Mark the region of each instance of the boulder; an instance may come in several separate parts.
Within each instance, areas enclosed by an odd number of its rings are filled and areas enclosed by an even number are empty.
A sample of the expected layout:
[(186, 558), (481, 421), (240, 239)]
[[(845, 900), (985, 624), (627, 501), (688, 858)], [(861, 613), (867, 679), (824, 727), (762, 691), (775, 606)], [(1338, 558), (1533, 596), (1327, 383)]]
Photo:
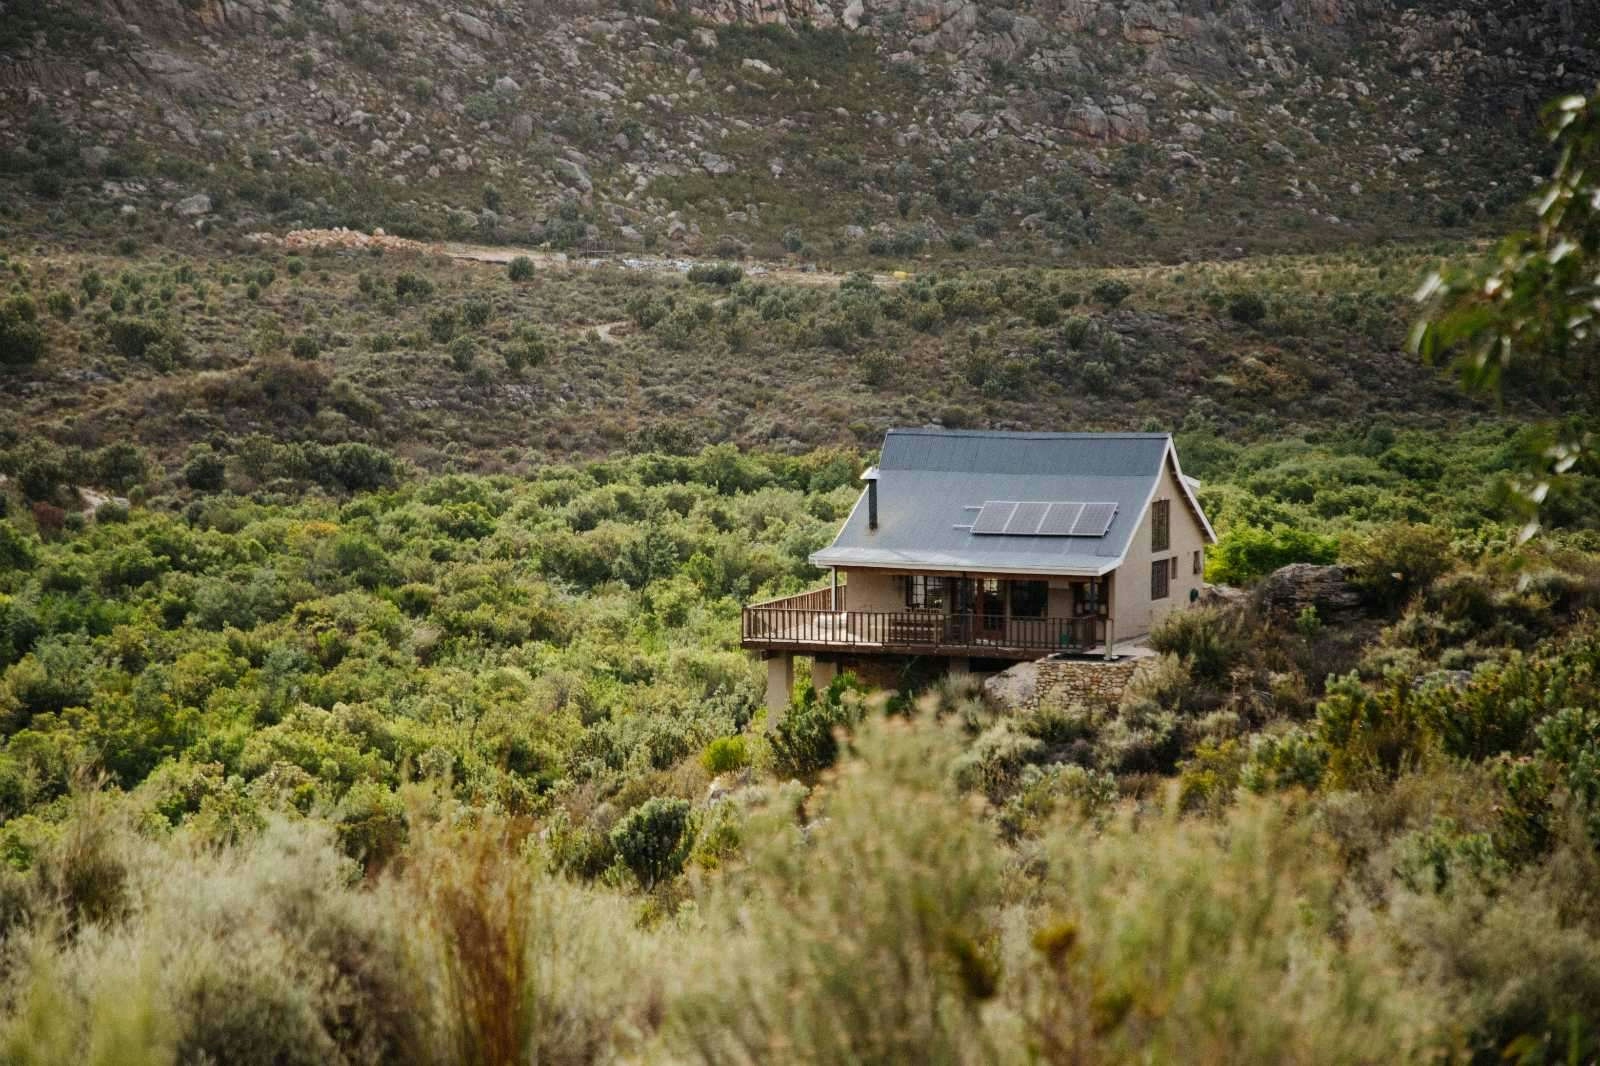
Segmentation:
[(460, 11), (452, 11), (446, 17), (457, 29), (469, 36), (484, 43), (491, 44), (497, 43), (498, 35), (493, 27), (478, 17)]
[(699, 163), (701, 167), (714, 176), (723, 176), (734, 173), (736, 168), (734, 163), (715, 153), (704, 151), (699, 155)]
[(1014, 711), (1030, 709), (1037, 704), (1039, 670), (1037, 662), (1023, 662), (984, 679), (981, 686), (983, 695), (990, 702), (1004, 709)]
[(212, 209), (212, 201), (208, 194), (198, 193), (176, 202), (173, 206), (173, 211), (177, 214), (184, 217), (196, 217), (211, 213)]
[(582, 192), (587, 193), (591, 192), (593, 188), (592, 178), (584, 167), (579, 164), (568, 159), (557, 159), (554, 163), (555, 169), (559, 177), (565, 181), (578, 187)]
[(1256, 595), (1264, 611), (1282, 618), (1295, 618), (1308, 607), (1314, 608), (1319, 618), (1325, 622), (1348, 620), (1360, 616), (1362, 609), (1360, 592), (1351, 581), (1349, 571), (1343, 566), (1297, 563), (1283, 567), (1269, 575), (1261, 582)]

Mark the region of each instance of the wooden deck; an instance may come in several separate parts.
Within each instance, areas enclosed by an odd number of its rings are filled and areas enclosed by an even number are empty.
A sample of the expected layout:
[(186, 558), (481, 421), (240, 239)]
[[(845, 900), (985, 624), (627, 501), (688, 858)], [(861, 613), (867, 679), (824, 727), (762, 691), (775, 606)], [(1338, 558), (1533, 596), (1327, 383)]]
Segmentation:
[(827, 588), (743, 608), (740, 639), (744, 648), (798, 653), (847, 652), (1016, 659), (1027, 660), (1062, 651), (1088, 653), (1104, 651), (1108, 626), (1105, 617), (1061, 618), (1023, 618), (970, 614), (948, 614), (935, 610), (910, 610), (894, 612), (865, 612), (844, 610), (844, 587), (839, 588), (836, 609), (830, 609), (834, 590)]

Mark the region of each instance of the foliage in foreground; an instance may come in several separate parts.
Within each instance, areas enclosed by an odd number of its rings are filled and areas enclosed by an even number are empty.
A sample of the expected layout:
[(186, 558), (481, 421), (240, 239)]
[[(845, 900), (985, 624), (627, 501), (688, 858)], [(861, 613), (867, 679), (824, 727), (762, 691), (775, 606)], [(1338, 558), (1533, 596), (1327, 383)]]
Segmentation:
[(1248, 547), (1252, 529), (1310, 531), (1333, 542), (1365, 599), (1364, 619), (1274, 618), (1249, 602), (1182, 612), (1151, 637), (1158, 654), (1119, 704), (999, 711), (956, 682), (931, 688), (915, 714), (842, 678), (767, 722), (756, 668), (734, 648), (738, 601), (813, 581), (806, 559), (854, 502), (858, 456), (642, 455), (518, 479), (445, 476), (340, 499), (235, 496), (238, 465), (197, 449), (168, 497), (82, 514), (8, 494), (0, 566), (0, 1023), (15, 1061), (225, 1062), (800, 1061), (1346, 1061), (1588, 1053), (1600, 908), (1593, 887), (1600, 804), (1595, 572), (1588, 493), (1551, 501), (1559, 535), (1514, 556), (1482, 484), (1514, 454), (1515, 436), (1494, 428), (1445, 439), (1383, 432), (1241, 448), (1198, 428), (1186, 441), (1224, 534)]
[(1455, 770), (1409, 779), (1384, 797), (1247, 799), (1214, 821), (1182, 818), (1163, 801), (1088, 821), (1069, 806), (1047, 815), (1018, 847), (1003, 845), (983, 807), (962, 797), (951, 781), (962, 726), (928, 719), (868, 723), (825, 793), (800, 808), (794, 788), (761, 788), (733, 802), (745, 856), (663, 922), (605, 887), (576, 885), (542, 871), (539, 845), (508, 819), (469, 813), (426, 789), (409, 793), (415, 835), (403, 865), (365, 879), (316, 823), (274, 818), (238, 842), (210, 848), (185, 831), (151, 838), (129, 820), (130, 805), (91, 792), (74, 795), (76, 830), (28, 873), (7, 879), (4, 1048), (11, 1062), (511, 1062), (527, 1061), (882, 1062), (1139, 1061), (1352, 1063), (1456, 1058), (1486, 1035), (1522, 1050), (1525, 1062), (1592, 1053), (1600, 952), (1593, 842), (1572, 838), (1515, 876), (1444, 863), (1460, 880), (1446, 890), (1413, 874), (1440, 831), (1385, 834), (1378, 826), (1425, 816), (1463, 783)]

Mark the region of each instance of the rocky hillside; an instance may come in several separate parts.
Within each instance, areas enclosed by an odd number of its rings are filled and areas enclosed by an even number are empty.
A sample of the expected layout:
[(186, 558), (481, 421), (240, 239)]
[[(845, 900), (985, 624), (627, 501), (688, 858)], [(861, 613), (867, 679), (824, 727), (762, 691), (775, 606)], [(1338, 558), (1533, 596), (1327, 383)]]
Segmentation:
[(414, 235), (843, 260), (959, 254), (994, 260), (1054, 257), (1093, 262), (1192, 258), (1475, 231), (1526, 194), (1540, 161), (1530, 147), (1539, 104), (1565, 88), (1590, 85), (1598, 66), (1594, 7), (1574, 0), (1433, 3), (1428, 0), (1056, 0), (1005, 4), (967, 0), (684, 0), (672, 5), (405, 0), (0, 0), (0, 198), (17, 233), (99, 236), (108, 226), (210, 232), (341, 224)]

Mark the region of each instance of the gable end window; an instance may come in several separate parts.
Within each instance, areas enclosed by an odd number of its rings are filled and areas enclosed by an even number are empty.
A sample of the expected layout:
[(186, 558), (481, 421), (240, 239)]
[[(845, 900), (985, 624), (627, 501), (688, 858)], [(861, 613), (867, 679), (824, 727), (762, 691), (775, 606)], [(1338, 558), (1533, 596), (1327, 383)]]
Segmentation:
[(1179, 558), (1175, 555), (1169, 559), (1169, 579), (1173, 581), (1177, 581), (1179, 570)]
[(1151, 600), (1158, 600), (1167, 598), (1169, 594), (1169, 579), (1170, 569), (1168, 560), (1163, 559), (1153, 562), (1151, 572)]
[(1153, 503), (1151, 515), (1152, 544), (1150, 549), (1154, 552), (1162, 552), (1168, 550), (1170, 546), (1170, 500), (1158, 500)]
[(1200, 549), (1193, 552), (1193, 567), (1192, 571), (1194, 575), (1201, 575), (1203, 572), (1203, 553)]

